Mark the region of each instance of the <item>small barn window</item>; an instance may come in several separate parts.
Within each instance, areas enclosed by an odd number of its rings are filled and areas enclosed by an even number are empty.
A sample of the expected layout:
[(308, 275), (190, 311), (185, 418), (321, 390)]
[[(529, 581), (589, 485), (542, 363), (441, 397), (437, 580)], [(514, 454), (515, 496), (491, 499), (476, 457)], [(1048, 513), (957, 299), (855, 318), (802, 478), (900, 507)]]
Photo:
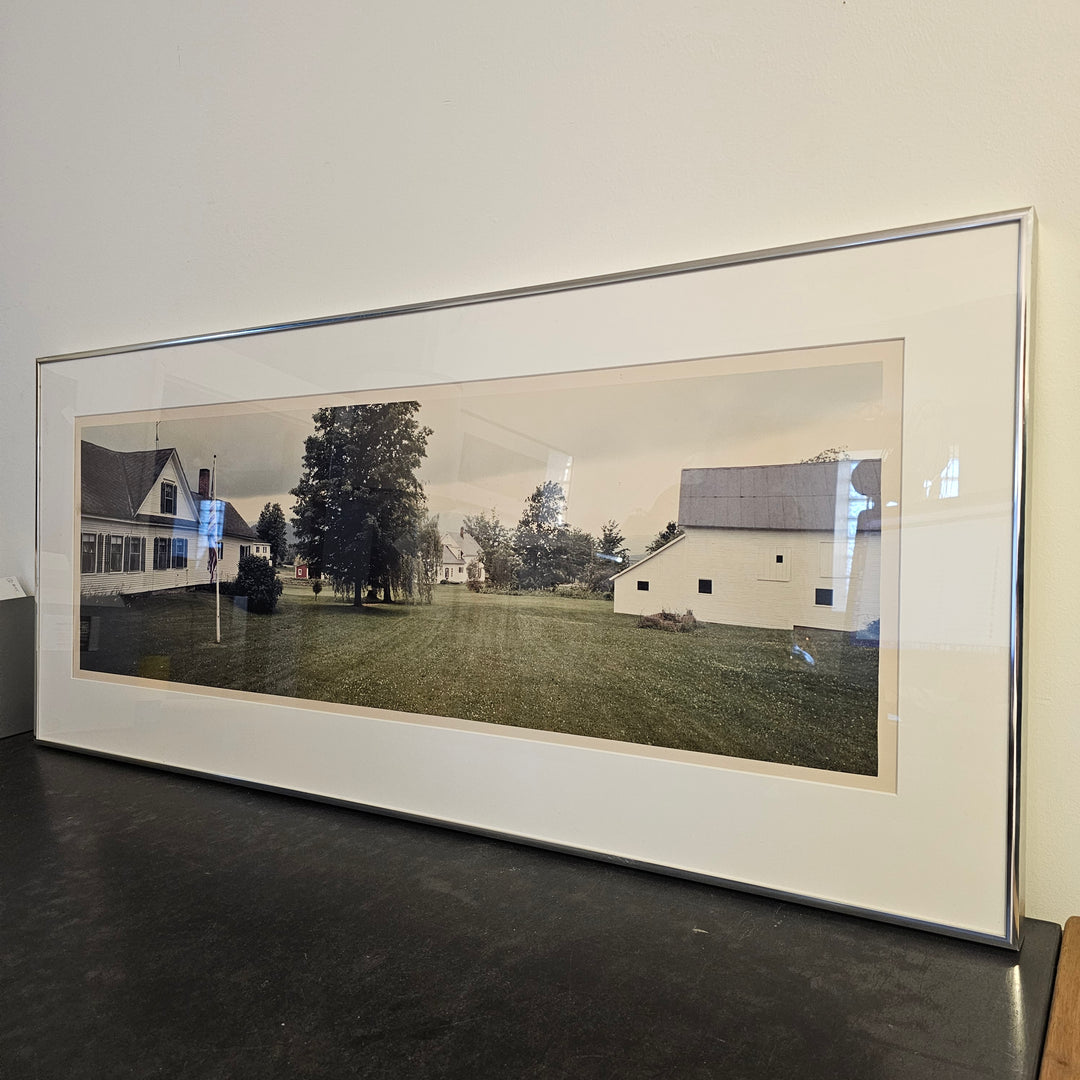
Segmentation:
[(818, 606), (833, 606), (833, 597), (834, 591), (830, 588), (817, 588), (815, 591), (815, 604)]
[(698, 579), (698, 590), (699, 594), (712, 594), (712, 579)]
[(161, 485), (160, 496), (160, 513), (165, 514), (175, 515), (177, 511), (177, 488), (175, 484), (169, 481), (163, 481)]
[(645, 580), (637, 580), (637, 591), (649, 591), (649, 581)]
[(783, 564), (784, 560), (783, 554), (777, 554), (775, 557), (775, 562), (778, 564)]

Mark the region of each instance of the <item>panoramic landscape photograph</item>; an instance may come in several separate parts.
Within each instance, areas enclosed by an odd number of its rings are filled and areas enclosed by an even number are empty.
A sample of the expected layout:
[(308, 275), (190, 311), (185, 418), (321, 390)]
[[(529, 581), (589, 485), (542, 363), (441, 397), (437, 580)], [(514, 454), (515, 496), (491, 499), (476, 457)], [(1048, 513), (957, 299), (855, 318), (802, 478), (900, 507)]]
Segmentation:
[(899, 444), (899, 343), (875, 342), (755, 356), (697, 359), (617, 369), (85, 418), (78, 425), (75, 594), (80, 616), (74, 668), (81, 677), (144, 680), (345, 706), (432, 724), (443, 718), (869, 777), (879, 774), (883, 589), (896, 591), (894, 560), (882, 557), (883, 513), (895, 515)]

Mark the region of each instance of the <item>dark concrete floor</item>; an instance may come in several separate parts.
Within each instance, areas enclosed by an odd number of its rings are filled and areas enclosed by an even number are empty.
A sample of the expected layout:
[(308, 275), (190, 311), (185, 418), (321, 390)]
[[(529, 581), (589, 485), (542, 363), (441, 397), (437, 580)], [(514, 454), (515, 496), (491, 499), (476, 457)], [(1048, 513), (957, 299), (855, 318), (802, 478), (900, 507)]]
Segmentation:
[(183, 1077), (188, 1080), (288, 1077), (441, 1078), (902, 1078), (1035, 1077), (1060, 931), (1053, 924), (1029, 922), (1025, 949), (1016, 954), (438, 828), (38, 747), (25, 735), (0, 741), (0, 900), (0, 1077), (9, 1080)]

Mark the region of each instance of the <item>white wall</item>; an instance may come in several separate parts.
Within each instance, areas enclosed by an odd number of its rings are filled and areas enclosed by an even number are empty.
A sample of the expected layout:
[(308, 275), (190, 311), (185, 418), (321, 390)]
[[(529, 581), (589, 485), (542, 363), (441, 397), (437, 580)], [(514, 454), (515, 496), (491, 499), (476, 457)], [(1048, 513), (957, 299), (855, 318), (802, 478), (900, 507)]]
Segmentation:
[[(690, 609), (699, 621), (790, 630), (796, 625), (837, 631), (862, 629), (881, 617), (881, 533), (861, 533), (852, 547), (851, 573), (848, 577), (848, 547), (843, 537), (836, 544), (829, 533), (740, 528), (688, 528), (680, 539), (614, 578), (614, 612), (641, 615)], [(830, 589), (832, 602), (827, 606), (816, 604), (817, 589)], [(702, 578), (710, 582), (710, 593), (701, 593), (698, 587)]]
[(0, 575), (18, 574), (28, 586), (33, 576), (34, 356), (513, 286), (1034, 204), (1040, 215), (1037, 351), (1033, 386), (1028, 658), (1025, 697), (1028, 749), (1028, 910), (1055, 921), (1080, 910), (1080, 674), (1080, 587), (1072, 548), (1080, 523), (1075, 474), (1080, 455), (1080, 116), (1080, 6), (1073, 0), (832, 0), (607, 2), (354, 4), (330, 0), (168, 4), (113, 0), (8, 0), (0, 9), (0, 436)]

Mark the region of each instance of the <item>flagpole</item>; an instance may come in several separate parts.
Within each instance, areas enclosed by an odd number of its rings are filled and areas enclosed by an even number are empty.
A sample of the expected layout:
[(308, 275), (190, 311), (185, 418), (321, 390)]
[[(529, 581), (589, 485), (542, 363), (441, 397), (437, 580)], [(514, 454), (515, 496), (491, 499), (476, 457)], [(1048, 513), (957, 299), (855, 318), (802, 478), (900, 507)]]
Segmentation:
[[(215, 643), (221, 644), (220, 593), (220, 580), (221, 574), (220, 557), (216, 559), (215, 588), (216, 630)], [(213, 520), (217, 526), (216, 499), (216, 454), (213, 455), (211, 482), (211, 501), (215, 504)], [(215, 556), (219, 555), (217, 549), (218, 542), (217, 537), (217, 528), (215, 528), (214, 535), (209, 538), (215, 549)]]

